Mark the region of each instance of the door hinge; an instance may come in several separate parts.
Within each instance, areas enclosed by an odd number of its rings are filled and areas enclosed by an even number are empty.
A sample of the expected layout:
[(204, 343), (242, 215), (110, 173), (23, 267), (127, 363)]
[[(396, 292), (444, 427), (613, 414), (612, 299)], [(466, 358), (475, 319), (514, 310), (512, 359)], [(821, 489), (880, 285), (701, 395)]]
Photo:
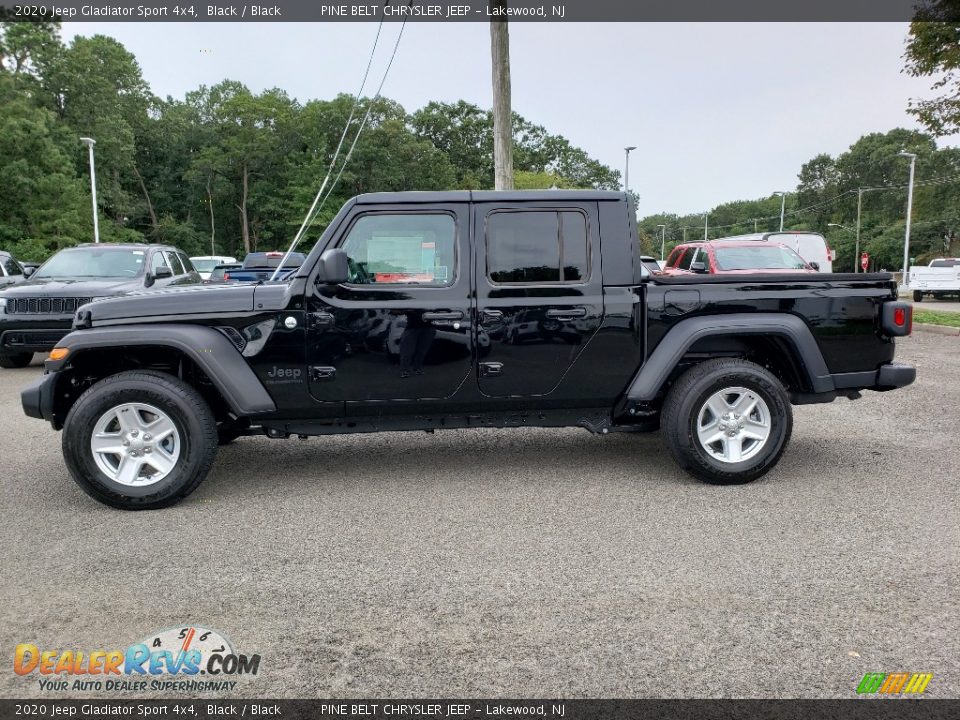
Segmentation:
[(503, 363), (497, 362), (484, 362), (480, 364), (480, 370), (481, 376), (485, 377), (498, 376), (502, 375), (503, 369)]
[(335, 380), (336, 372), (336, 368), (331, 366), (310, 366), (310, 375), (311, 381), (317, 382)]

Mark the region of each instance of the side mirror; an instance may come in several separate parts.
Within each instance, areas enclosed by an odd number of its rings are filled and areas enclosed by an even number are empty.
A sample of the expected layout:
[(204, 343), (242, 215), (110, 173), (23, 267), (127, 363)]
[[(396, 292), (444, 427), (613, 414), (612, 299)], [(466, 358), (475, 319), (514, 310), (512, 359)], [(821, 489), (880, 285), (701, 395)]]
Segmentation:
[(318, 281), (327, 284), (334, 285), (347, 282), (349, 278), (349, 266), (347, 253), (341, 248), (326, 249), (321, 255), (319, 261), (319, 266)]
[(144, 285), (149, 288), (154, 284), (156, 280), (161, 279), (169, 278), (173, 276), (172, 269), (168, 266), (159, 266), (153, 271), (147, 273)]
[(819, 263), (815, 262), (810, 262), (808, 263), (814, 270), (819, 271), (820, 267)]
[(694, 273), (707, 273), (707, 268), (705, 262), (693, 262), (690, 267), (690, 271)]
[(25, 266), (22, 273), (24, 278), (29, 278), (34, 272), (36, 268), (31, 266)]

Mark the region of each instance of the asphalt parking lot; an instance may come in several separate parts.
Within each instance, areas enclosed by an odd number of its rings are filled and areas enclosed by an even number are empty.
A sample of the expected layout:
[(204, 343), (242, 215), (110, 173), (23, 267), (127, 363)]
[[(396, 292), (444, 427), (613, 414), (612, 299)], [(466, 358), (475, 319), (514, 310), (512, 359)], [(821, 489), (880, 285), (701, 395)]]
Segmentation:
[(702, 485), (678, 471), (656, 435), (594, 437), (581, 430), (463, 431), (280, 441), (248, 437), (222, 450), (209, 479), (184, 504), (162, 511), (128, 514), (96, 504), (70, 481), (60, 454), (60, 434), (20, 413), (18, 392), (40, 369), (0, 370), (0, 544), (0, 636), (4, 656), (0, 696), (43, 697), (36, 680), (11, 673), (12, 648), (23, 641), (60, 649), (124, 648), (156, 630), (190, 624), (219, 629), (244, 653), (262, 655), (259, 675), (240, 678), (234, 692), (210, 697), (512, 697), (851, 697), (864, 672), (934, 672), (926, 696), (960, 696), (960, 451), (960, 339), (921, 331), (900, 343), (898, 359), (919, 366), (918, 382), (904, 391), (796, 409), (793, 442), (777, 469), (756, 484), (725, 488)]

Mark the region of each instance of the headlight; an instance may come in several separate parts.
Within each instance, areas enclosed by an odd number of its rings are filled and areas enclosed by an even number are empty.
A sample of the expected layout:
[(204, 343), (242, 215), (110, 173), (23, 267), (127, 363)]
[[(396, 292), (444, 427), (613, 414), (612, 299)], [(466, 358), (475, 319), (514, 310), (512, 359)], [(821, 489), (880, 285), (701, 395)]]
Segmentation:
[(6, 298), (0, 298), (0, 314), (4, 314), (6, 305), (7, 302)]

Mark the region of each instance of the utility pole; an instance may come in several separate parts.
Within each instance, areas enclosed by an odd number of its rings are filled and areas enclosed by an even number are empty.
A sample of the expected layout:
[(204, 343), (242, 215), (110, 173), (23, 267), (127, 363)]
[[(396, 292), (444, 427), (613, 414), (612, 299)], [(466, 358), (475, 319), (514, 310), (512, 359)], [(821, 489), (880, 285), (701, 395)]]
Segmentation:
[(708, 213), (704, 213), (704, 241), (708, 241)]
[(503, 14), (495, 15), (490, 24), (491, 40), (493, 103), (495, 190), (509, 190), (514, 189), (512, 147), (512, 120), (508, 25), (506, 15), (507, 0), (491, 0), (490, 5), (494, 12), (499, 8)]
[(664, 254), (665, 252), (665, 230), (666, 224), (661, 224), (656, 227), (661, 228), (661, 263), (665, 258)]

